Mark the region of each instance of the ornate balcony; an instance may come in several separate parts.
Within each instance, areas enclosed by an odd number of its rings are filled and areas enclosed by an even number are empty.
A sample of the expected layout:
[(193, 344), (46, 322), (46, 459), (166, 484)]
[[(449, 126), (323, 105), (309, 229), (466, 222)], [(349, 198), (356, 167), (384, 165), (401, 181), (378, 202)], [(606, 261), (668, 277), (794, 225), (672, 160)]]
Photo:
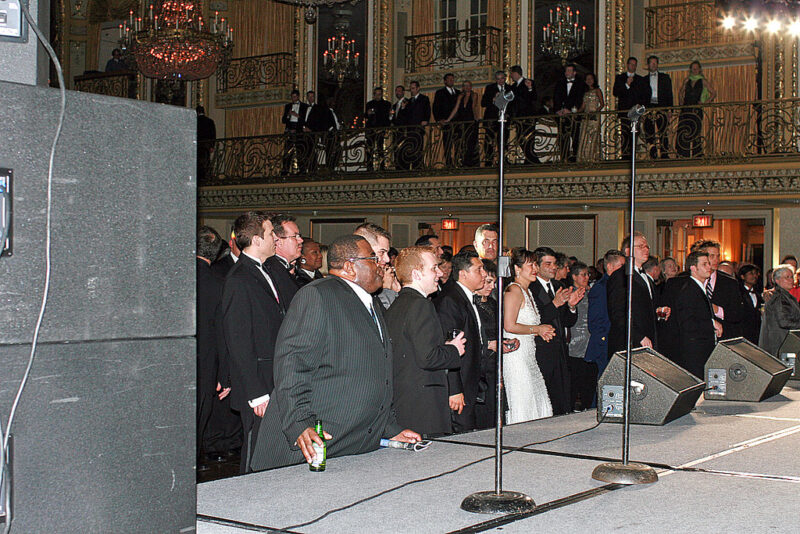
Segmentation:
[(140, 92), (137, 77), (137, 73), (133, 71), (115, 71), (110, 73), (100, 72), (75, 76), (74, 81), (74, 89), (78, 91), (117, 97), (124, 98), (138, 99)]
[(290, 53), (277, 53), (264, 55), (232, 59), (229, 66), (217, 75), (216, 100), (217, 106), (223, 108), (264, 105), (288, 100), (295, 74), (294, 56)]
[[(490, 202), (497, 197), (497, 165), (496, 122), (478, 122), (382, 129), (350, 129), (330, 134), (281, 135), (219, 139), (213, 153), (209, 175), (201, 180), (200, 205), (202, 209), (244, 202), (242, 194), (251, 202), (285, 207), (366, 203), (423, 204), (450, 202)], [(640, 122), (636, 151), (640, 193), (646, 197), (727, 195), (794, 195), (800, 181), (800, 98), (773, 101), (721, 103), (648, 110)], [(629, 157), (625, 156), (629, 127), (622, 113), (610, 111), (591, 114), (576, 114), (562, 118), (552, 115), (508, 120), (506, 157), (507, 193), (510, 201), (570, 201), (626, 198), (629, 192)]]
[(415, 79), (419, 81), (423, 87), (433, 87), (441, 84), (442, 70), (458, 71), (460, 79), (471, 77), (473, 81), (489, 83), (493, 78), (493, 71), (500, 67), (502, 50), (502, 34), (500, 29), (493, 27), (482, 27), (480, 28), (407, 36), (405, 40), (405, 82)]

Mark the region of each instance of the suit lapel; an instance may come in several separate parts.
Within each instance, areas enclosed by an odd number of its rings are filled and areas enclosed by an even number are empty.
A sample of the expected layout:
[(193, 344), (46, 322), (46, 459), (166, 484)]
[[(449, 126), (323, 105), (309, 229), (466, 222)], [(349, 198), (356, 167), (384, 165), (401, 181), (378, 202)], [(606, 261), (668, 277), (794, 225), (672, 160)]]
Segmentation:
[(249, 273), (255, 278), (257, 282), (265, 291), (278, 308), (281, 309), (281, 313), (283, 313), (283, 308), (277, 301), (275, 298), (275, 294), (263, 274), (258, 264), (247, 256), (241, 255), (239, 260), (246, 262), (242, 265), (247, 267)]
[(378, 328), (369, 312), (359, 297), (346, 281), (336, 276), (340, 284), (343, 293), (350, 302), (344, 304), (345, 309), (350, 309), (358, 317), (362, 324), (369, 325), (370, 331), (375, 335), (377, 339), (386, 349), (388, 341), (388, 331), (383, 320), (381, 308), (374, 297), (372, 300), (372, 305), (382, 329), (383, 335), (382, 340)]
[(474, 329), (478, 332), (481, 337), (481, 339), (485, 339), (485, 333), (482, 328), (480, 328), (473, 304), (467, 297), (461, 287), (457, 284), (453, 289), (461, 300), (463, 305), (466, 305), (467, 312)]

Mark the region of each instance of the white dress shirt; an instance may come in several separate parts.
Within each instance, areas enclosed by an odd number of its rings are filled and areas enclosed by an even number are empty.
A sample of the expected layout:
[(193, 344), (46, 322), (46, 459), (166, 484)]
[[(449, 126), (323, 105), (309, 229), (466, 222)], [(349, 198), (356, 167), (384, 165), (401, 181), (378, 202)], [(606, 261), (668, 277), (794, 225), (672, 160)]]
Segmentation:
[[(377, 312), (374, 311), (373, 298), (367, 291), (357, 284), (344, 278), (340, 278), (344, 281), (351, 287), (362, 302), (366, 308), (371, 317), (374, 313), (377, 319)], [(375, 321), (381, 338), (383, 341), (383, 333), (380, 325), (380, 321)]]
[(482, 325), (479, 313), (477, 307), (474, 303), (473, 297), (474, 293), (461, 283), (457, 281), (457, 285), (461, 288), (470, 303), (475, 314), (478, 326), (479, 336), (482, 344), (483, 342), (483, 337), (481, 332), (482, 328)]
[[(701, 281), (693, 276), (690, 276), (691, 279), (695, 281), (696, 284), (700, 287), (701, 291), (705, 294), (705, 286), (708, 282), (708, 280), (707, 279), (705, 283)], [(712, 317), (712, 327), (715, 327), (714, 319)], [(716, 337), (716, 328), (715, 331), (715, 339)], [(712, 307), (712, 314), (713, 312), (713, 305)], [(709, 305), (711, 306), (710, 302)]]
[(299, 121), (299, 116), (300, 103), (298, 102), (299, 103), (294, 103), (291, 108), (291, 111), (299, 115), (291, 115), (290, 116), (289, 122), (295, 123)]
[(649, 74), (649, 81), (651, 89), (651, 103), (656, 104), (658, 103), (658, 71)]

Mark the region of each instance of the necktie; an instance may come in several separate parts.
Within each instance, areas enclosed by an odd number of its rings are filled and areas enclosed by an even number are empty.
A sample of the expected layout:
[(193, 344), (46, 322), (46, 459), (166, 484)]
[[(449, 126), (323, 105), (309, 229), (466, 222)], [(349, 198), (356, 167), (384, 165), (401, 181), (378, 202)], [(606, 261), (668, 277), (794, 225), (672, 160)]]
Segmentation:
[(372, 318), (378, 330), (378, 332), (382, 341), (383, 341), (383, 336), (379, 321), (372, 305), (371, 304), (369, 310)]
[(709, 277), (706, 282), (706, 287), (705, 287), (707, 298), (708, 296), (709, 301), (711, 301), (713, 294), (713, 289), (711, 285), (711, 280)]
[(554, 294), (552, 286), (550, 282), (547, 282), (547, 293), (551, 300), (554, 300)]
[(473, 304), (477, 307), (479, 307), (481, 305), (482, 301), (482, 299), (480, 295), (473, 295)]

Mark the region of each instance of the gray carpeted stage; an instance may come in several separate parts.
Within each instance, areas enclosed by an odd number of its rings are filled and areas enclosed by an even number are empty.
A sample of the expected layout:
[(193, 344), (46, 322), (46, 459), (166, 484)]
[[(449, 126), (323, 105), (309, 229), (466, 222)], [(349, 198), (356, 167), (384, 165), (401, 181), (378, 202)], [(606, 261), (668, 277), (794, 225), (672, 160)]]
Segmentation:
[[(718, 532), (797, 532), (800, 515), (797, 505), (800, 483), (800, 383), (791, 380), (780, 395), (759, 403), (700, 401), (692, 413), (662, 427), (632, 425), (630, 458), (656, 466), (661, 480), (652, 485), (635, 487), (608, 485), (591, 479), (592, 469), (605, 459), (620, 457), (621, 424), (603, 424), (592, 430), (543, 445), (535, 445), (504, 455), (504, 488), (528, 493), (540, 507), (527, 516), (491, 516), (470, 514), (458, 508), (462, 499), (473, 491), (494, 489), (493, 430), (452, 436), (419, 453), (385, 449), (362, 456), (330, 459), (325, 473), (312, 473), (303, 465), (201, 484), (197, 487), (199, 534), (223, 534), (286, 529), (295, 532), (476, 532), (489, 531), (526, 532), (610, 531), (634, 527), (659, 532), (702, 530)], [(505, 427), (504, 446), (518, 447), (591, 427), (595, 422), (595, 412), (582, 413)], [(417, 483), (330, 515), (311, 526), (291, 528), (337, 508), (415, 479), (429, 477), (482, 458), (489, 459), (443, 477)]]

